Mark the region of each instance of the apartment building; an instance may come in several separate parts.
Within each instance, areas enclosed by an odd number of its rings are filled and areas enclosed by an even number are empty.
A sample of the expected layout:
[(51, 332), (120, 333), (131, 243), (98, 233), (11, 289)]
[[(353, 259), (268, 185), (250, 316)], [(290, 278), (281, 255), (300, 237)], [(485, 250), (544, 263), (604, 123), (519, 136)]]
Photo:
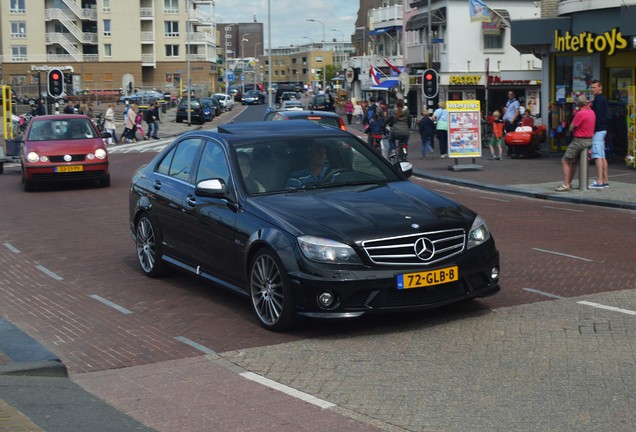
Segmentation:
[(18, 94), (37, 94), (38, 81), (44, 84), (46, 68), (58, 67), (73, 73), (73, 92), (108, 90), (151, 88), (175, 94), (188, 79), (188, 69), (193, 88), (215, 92), (217, 84), (217, 34), (214, 19), (214, 0), (45, 0), (41, 1), (8, 0), (0, 2), (0, 81), (12, 85)]

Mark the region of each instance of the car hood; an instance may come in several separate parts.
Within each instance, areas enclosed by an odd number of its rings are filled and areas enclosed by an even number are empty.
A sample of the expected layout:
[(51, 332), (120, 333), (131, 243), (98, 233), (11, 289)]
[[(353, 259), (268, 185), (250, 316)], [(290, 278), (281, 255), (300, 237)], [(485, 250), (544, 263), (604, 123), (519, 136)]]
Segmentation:
[(247, 209), (293, 235), (311, 235), (325, 237), (349, 243), (364, 239), (407, 234), (424, 231), (454, 228), (469, 229), (475, 216), (474, 212), (455, 202), (414, 184), (409, 181), (399, 181), (381, 185), (365, 185), (292, 192), (284, 194), (257, 196), (251, 199)]

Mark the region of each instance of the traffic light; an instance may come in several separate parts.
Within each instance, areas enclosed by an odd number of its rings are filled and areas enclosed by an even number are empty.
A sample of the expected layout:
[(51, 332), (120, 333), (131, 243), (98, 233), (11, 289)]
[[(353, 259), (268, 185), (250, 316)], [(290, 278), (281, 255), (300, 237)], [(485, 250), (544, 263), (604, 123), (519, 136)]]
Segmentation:
[(438, 74), (435, 70), (431, 69), (424, 70), (423, 81), (423, 91), (424, 95), (428, 98), (435, 98), (438, 94)]
[(56, 98), (62, 97), (65, 93), (64, 79), (64, 75), (61, 70), (57, 69), (52, 69), (48, 71), (47, 78), (47, 89), (48, 93), (51, 97)]
[(73, 74), (70, 72), (65, 72), (64, 75), (64, 92), (69, 95), (73, 95)]

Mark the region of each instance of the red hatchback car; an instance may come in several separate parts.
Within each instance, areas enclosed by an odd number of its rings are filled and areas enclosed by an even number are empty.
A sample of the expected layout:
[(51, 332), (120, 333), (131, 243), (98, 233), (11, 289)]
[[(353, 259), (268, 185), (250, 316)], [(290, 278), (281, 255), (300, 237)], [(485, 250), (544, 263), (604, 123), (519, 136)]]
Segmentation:
[(49, 115), (34, 117), (31, 121), (26, 131), (21, 151), (22, 181), (25, 191), (33, 191), (35, 184), (66, 181), (80, 181), (97, 180), (102, 187), (110, 186), (109, 160), (105, 142), (90, 118), (84, 115)]

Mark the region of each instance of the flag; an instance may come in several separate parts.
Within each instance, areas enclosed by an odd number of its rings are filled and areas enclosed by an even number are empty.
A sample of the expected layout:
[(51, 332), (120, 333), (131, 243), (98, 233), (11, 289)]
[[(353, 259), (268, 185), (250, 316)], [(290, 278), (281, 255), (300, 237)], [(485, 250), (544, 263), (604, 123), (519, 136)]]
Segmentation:
[(379, 73), (371, 63), (369, 73), (371, 77), (371, 79), (374, 85), (379, 85), (380, 83), (380, 77)]
[(389, 68), (395, 72), (399, 75), (402, 71), (402, 69), (392, 64), (388, 59), (384, 58), (385, 63), (389, 66)]
[(490, 22), (491, 19), (488, 7), (483, 0), (468, 0), (469, 4), (469, 8), (471, 20), (471, 22)]

